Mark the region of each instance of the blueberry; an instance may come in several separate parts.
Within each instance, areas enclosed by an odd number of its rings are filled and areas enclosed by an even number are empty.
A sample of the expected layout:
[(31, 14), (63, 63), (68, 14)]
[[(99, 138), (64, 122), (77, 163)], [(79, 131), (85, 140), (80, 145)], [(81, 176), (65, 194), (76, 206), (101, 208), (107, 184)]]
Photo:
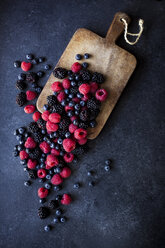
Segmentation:
[(22, 145), (18, 145), (18, 149), (17, 147), (18, 151), (22, 151), (24, 148), (24, 146)]
[(45, 186), (46, 189), (50, 189), (51, 188), (51, 184), (50, 183), (46, 183)]
[(45, 58), (43, 57), (39, 57), (38, 59), (39, 63), (43, 63), (45, 60)]
[(60, 201), (62, 198), (62, 196), (61, 195), (57, 195), (55, 199), (56, 201)]
[(86, 102), (82, 100), (81, 102), (80, 100), (80, 104), (83, 108), (85, 106)]
[(58, 144), (62, 144), (63, 141), (60, 137), (57, 141)]
[(25, 181), (24, 184), (26, 186), (30, 186), (31, 184), (31, 182), (29, 181)]
[(15, 145), (14, 147), (14, 151), (17, 151), (18, 149), (18, 145)]
[(87, 53), (85, 53), (84, 56), (85, 59), (89, 59), (90, 55)]
[(48, 103), (47, 105), (46, 103), (43, 107), (43, 108), (45, 111), (49, 109)]
[(58, 133), (59, 132), (54, 132), (54, 138), (55, 138), (59, 136)]
[(53, 92), (53, 95), (56, 96), (58, 95), (58, 92), (54, 91), (56, 92)]
[(28, 167), (24, 167), (23, 169), (25, 173), (26, 172), (29, 170)]
[(55, 186), (54, 187), (54, 191), (60, 191), (61, 190), (61, 186), (59, 185)]
[(52, 140), (54, 137), (54, 133), (50, 133), (49, 136)]
[(22, 165), (26, 165), (27, 162), (25, 158), (24, 160), (21, 160), (20, 162)]
[(75, 157), (73, 161), (73, 162), (75, 165), (78, 161), (79, 160)]
[(27, 54), (26, 57), (27, 60), (31, 60), (35, 57), (31, 54)]
[(90, 187), (92, 187), (96, 184), (92, 181), (90, 181), (89, 184)]
[(82, 63), (82, 67), (86, 69), (89, 65), (87, 62), (83, 62), (85, 63)]
[(51, 179), (51, 175), (47, 174), (49, 175), (46, 175), (46, 179), (50, 180)]
[(74, 80), (74, 75), (71, 75), (67, 78), (71, 81)]
[(15, 150), (14, 152), (13, 150), (13, 156), (16, 157), (19, 155), (19, 152)]
[(73, 107), (75, 104), (76, 103), (72, 101), (70, 102), (69, 103), (69, 107)]
[(92, 120), (89, 124), (91, 128), (92, 128), (96, 127), (97, 123), (94, 119), (93, 122)]
[(75, 107), (76, 110), (80, 110), (81, 106), (80, 108), (80, 104), (76, 104)]
[(70, 70), (68, 70), (68, 75), (72, 75), (74, 73)]
[(26, 129), (24, 127), (20, 127), (18, 130), (20, 134), (23, 134), (24, 133)]
[(38, 164), (36, 167), (37, 170), (41, 168), (40, 167)]
[(28, 132), (24, 133), (24, 137), (26, 138), (30, 135), (27, 133)]
[(56, 150), (59, 150), (60, 146), (57, 144), (55, 147)]
[(13, 131), (15, 132), (13, 133), (15, 136), (19, 134), (19, 131), (17, 129)]
[(40, 178), (39, 181), (40, 183), (44, 183), (45, 181), (45, 179), (44, 178)]
[(78, 111), (77, 109), (74, 113), (76, 114), (74, 115), (79, 115), (80, 113), (79, 109)]
[(65, 135), (66, 138), (69, 138), (71, 135), (70, 131), (69, 133), (68, 131)]
[(61, 173), (62, 169), (58, 167), (56, 169), (56, 173)]
[(64, 216), (60, 218), (60, 222), (62, 223), (66, 222), (66, 217)]
[(23, 145), (24, 143), (23, 139), (22, 141), (21, 139), (19, 142), (20, 145)]
[(65, 153), (63, 152), (65, 151), (60, 151), (60, 156), (62, 156), (63, 157)]
[(93, 171), (88, 171), (87, 174), (88, 176), (92, 176), (93, 175)]
[(14, 63), (14, 67), (17, 68), (19, 68), (21, 66), (21, 62), (19, 61), (15, 61)]
[(44, 66), (45, 71), (46, 70), (50, 70), (51, 66), (47, 64)]
[(48, 171), (49, 175), (53, 175), (54, 173), (54, 171), (50, 169), (49, 168), (49, 173)]
[(38, 71), (37, 74), (38, 77), (40, 78), (44, 76), (44, 72), (42, 71)]
[(52, 142), (50, 145), (51, 148), (55, 148), (55, 143)]
[(42, 87), (37, 87), (36, 86), (35, 91), (40, 94), (42, 90)]
[(35, 82), (34, 82), (30, 85), (32, 85), (32, 88), (37, 88), (38, 86), (39, 85)]
[(79, 74), (75, 76), (75, 80), (78, 81), (82, 78), (81, 77)]
[(41, 132), (42, 134), (46, 134), (46, 130), (44, 129), (42, 129)]
[(44, 228), (45, 231), (48, 232), (51, 230), (51, 226), (50, 225), (46, 225)]
[(46, 154), (44, 153), (43, 152), (41, 156), (44, 158), (46, 157)]
[(18, 76), (18, 80), (25, 80), (26, 79), (26, 75), (24, 73), (20, 73)]
[(76, 118), (73, 122), (74, 125), (78, 126), (79, 124), (78, 120)]
[(57, 217), (53, 219), (54, 224), (55, 223), (58, 223), (59, 221), (59, 219)]
[(69, 89), (64, 89), (65, 94), (69, 94)]
[(28, 148), (26, 148), (25, 152), (26, 150), (26, 154), (27, 152), (29, 154), (31, 150)]
[(72, 110), (67, 112), (68, 117), (72, 117), (74, 114)]
[(75, 188), (73, 189), (77, 189), (81, 186), (80, 185), (79, 183), (75, 183), (73, 187)]
[(76, 82), (75, 81), (71, 81), (71, 86), (74, 87), (76, 86)]
[(76, 54), (75, 59), (77, 60), (81, 60), (82, 56), (80, 54)]
[(38, 64), (38, 60), (39, 59), (35, 58), (31, 61), (32, 63), (33, 64)]
[(104, 171), (108, 171), (106, 172), (110, 171), (110, 166), (109, 165), (105, 165), (104, 169), (106, 170)]
[(56, 215), (59, 216), (62, 214), (62, 210), (61, 209), (57, 209), (56, 211)]
[(109, 159), (107, 159), (105, 162), (106, 165), (109, 165), (113, 162)]
[(44, 204), (46, 201), (46, 199), (44, 198), (40, 199), (39, 198), (39, 203)]
[(82, 94), (78, 92), (77, 95), (78, 98), (82, 98), (84, 96)]
[(62, 106), (66, 106), (67, 104), (66, 100), (62, 100), (61, 104)]
[(45, 168), (45, 163), (40, 163), (40, 168), (43, 168), (41, 169)]
[(69, 94), (68, 96), (71, 100), (74, 96), (73, 94)]
[(20, 134), (19, 133), (16, 137), (16, 138), (18, 141), (22, 140), (23, 136)]

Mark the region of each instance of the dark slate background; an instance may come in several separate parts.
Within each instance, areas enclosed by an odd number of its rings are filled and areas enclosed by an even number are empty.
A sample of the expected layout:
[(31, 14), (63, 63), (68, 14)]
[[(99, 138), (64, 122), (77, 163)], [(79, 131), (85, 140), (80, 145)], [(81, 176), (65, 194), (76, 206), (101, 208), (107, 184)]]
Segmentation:
[[(0, 0), (0, 7), (0, 133), (0, 191), (1, 195), (0, 202), (0, 247), (10, 248), (21, 247), (27, 248), (36, 247), (48, 248), (52, 247), (61, 248), (142, 248), (158, 248), (163, 247), (164, 216), (163, 201), (164, 167), (163, 163), (164, 113), (164, 87), (163, 68), (165, 64), (163, 56), (164, 8), (164, 1), (148, 0), (143, 1), (137, 0), (120, 0), (116, 1), (110, 0), (84, 0), (78, 1), (68, 0), (30, 0), (26, 1), (16, 0)], [(23, 184), (27, 177), (17, 159), (11, 156), (13, 146), (17, 143), (13, 134), (14, 129), (29, 122), (31, 117), (23, 114), (23, 109), (17, 107), (15, 103), (16, 90), (14, 85), (19, 71), (13, 67), (13, 61), (17, 59), (24, 59), (25, 54), (31, 52), (38, 56), (46, 56), (50, 64), (55, 65), (76, 29), (82, 27), (87, 28), (101, 35), (105, 36), (114, 15), (118, 11), (124, 11), (132, 17), (133, 23), (130, 27), (130, 31), (136, 32), (138, 18), (142, 18), (146, 21), (144, 33), (138, 44), (132, 47), (125, 43), (122, 36), (118, 42), (120, 46), (133, 53), (138, 58), (138, 65), (112, 114), (98, 138), (89, 143), (91, 148), (85, 156), (81, 159), (72, 176), (65, 184), (66, 188), (62, 192), (66, 191), (72, 193), (74, 197), (74, 203), (66, 208), (66, 215), (69, 219), (68, 223), (58, 225), (49, 233), (43, 232), (43, 226), (52, 222), (53, 215), (48, 219), (41, 221), (37, 216), (37, 210), (39, 206), (37, 194), (38, 182), (33, 183), (33, 187), (26, 188)], [(88, 187), (87, 169), (93, 169), (97, 172), (94, 177), (98, 185), (92, 189)], [(112, 171), (107, 175), (104, 171), (104, 158), (112, 158), (114, 162)], [(75, 181), (80, 181), (83, 186), (79, 191), (72, 190)], [(41, 82), (46, 83), (47, 76)]]

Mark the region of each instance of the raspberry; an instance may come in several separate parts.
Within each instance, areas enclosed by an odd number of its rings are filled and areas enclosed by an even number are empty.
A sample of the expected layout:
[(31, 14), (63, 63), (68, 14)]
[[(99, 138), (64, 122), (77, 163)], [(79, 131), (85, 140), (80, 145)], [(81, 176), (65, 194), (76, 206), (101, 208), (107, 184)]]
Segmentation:
[(79, 140), (86, 138), (87, 134), (87, 131), (85, 129), (79, 128), (77, 129), (76, 129), (74, 133), (74, 137)]
[(69, 127), (69, 131), (70, 133), (74, 133), (75, 131), (78, 127), (76, 125), (72, 124), (70, 124)]
[(51, 150), (50, 146), (49, 145), (46, 141), (43, 141), (39, 146), (40, 148), (43, 152), (44, 153), (46, 154), (50, 152)]
[(24, 71), (29, 71), (31, 68), (32, 64), (27, 62), (24, 62), (24, 60), (21, 64), (21, 69)]
[(90, 85), (90, 92), (91, 94), (95, 94), (95, 93), (98, 88), (98, 84), (95, 82), (91, 82)]
[(30, 114), (34, 112), (35, 110), (35, 106), (33, 105), (28, 105), (24, 108), (24, 112), (28, 114)]
[(61, 79), (65, 78), (65, 77), (67, 74), (67, 70), (61, 67), (56, 68), (53, 72), (53, 75), (57, 78)]
[(37, 161), (36, 160), (28, 159), (27, 166), (29, 169), (35, 169), (36, 165), (37, 165)]
[(71, 195), (65, 194), (63, 194), (61, 201), (62, 204), (65, 205), (69, 205), (70, 204), (72, 200), (70, 196)]
[(79, 88), (79, 92), (84, 95), (88, 94), (90, 90), (90, 85), (85, 83), (85, 84), (80, 85)]
[(28, 152), (27, 154), (25, 150), (21, 150), (23, 151), (20, 151), (19, 155), (21, 160), (27, 159), (29, 155), (28, 156)]
[(46, 176), (46, 170), (44, 169), (39, 169), (37, 172), (38, 177), (41, 178), (45, 178)]
[(57, 99), (59, 102), (63, 102), (61, 101), (64, 100), (66, 96), (65, 92), (63, 91), (62, 91), (58, 94)]
[(77, 116), (73, 116), (70, 118), (71, 122), (72, 122), (77, 119)]
[(60, 150), (57, 150), (53, 148), (52, 150), (51, 148), (51, 154), (56, 155), (54, 156), (59, 156), (60, 154)]
[(74, 107), (69, 107), (71, 106), (67, 105), (65, 107), (65, 112), (68, 112), (70, 110), (74, 110)]
[(63, 148), (64, 148), (66, 152), (70, 152), (75, 149), (76, 145), (76, 142), (74, 140), (70, 139), (64, 139), (63, 142)]
[(36, 143), (33, 138), (29, 137), (28, 137), (26, 141), (24, 146), (27, 148), (28, 148), (32, 149), (36, 147)]
[(49, 121), (51, 121), (53, 123), (59, 123), (61, 121), (61, 117), (60, 114), (56, 113), (51, 113), (49, 116)]
[(77, 141), (79, 145), (83, 145), (86, 144), (87, 140), (87, 138), (82, 138), (84, 139), (77, 140)]
[(54, 132), (58, 130), (58, 125), (54, 123), (50, 122), (52, 121), (47, 121), (46, 126), (47, 131)]
[(64, 167), (61, 172), (60, 175), (62, 178), (67, 178), (71, 175), (71, 171), (69, 167)]
[(69, 89), (71, 84), (70, 85), (70, 80), (68, 79), (64, 79), (62, 82), (63, 88), (65, 89)]
[(61, 82), (58, 81), (54, 82), (51, 86), (51, 90), (54, 92), (58, 92), (62, 90), (63, 88)]
[(48, 190), (46, 188), (42, 187), (38, 189), (38, 197), (41, 198), (46, 198), (48, 194)]
[(29, 101), (34, 100), (36, 98), (37, 94), (36, 92), (28, 90), (27, 92), (26, 90), (26, 99)]
[(50, 112), (47, 110), (48, 111), (44, 111), (41, 116), (43, 120), (48, 121)]
[(37, 122), (41, 117), (41, 113), (37, 111), (33, 114), (33, 116), (32, 117), (35, 122)]
[(80, 64), (77, 62), (76, 62), (72, 65), (71, 70), (75, 73), (76, 73), (80, 71), (82, 67), (81, 64)]
[(107, 91), (104, 89), (100, 89), (98, 90), (97, 90), (95, 95), (97, 100), (101, 101), (105, 101), (108, 95)]
[(58, 185), (62, 183), (63, 181), (63, 180), (59, 174), (56, 174), (52, 177), (51, 182), (53, 185)]
[(72, 162), (74, 158), (74, 154), (70, 153), (66, 153), (64, 156), (64, 159), (66, 163), (71, 163)]
[(49, 167), (53, 167), (58, 165), (59, 163), (58, 159), (55, 155), (51, 154), (47, 156), (46, 162)]

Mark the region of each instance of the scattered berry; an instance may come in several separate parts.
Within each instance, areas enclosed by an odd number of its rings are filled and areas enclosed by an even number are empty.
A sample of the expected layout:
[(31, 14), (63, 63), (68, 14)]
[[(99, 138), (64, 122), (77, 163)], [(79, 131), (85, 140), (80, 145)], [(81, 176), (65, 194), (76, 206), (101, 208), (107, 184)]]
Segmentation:
[(82, 58), (83, 57), (79, 54), (76, 54), (75, 59), (77, 60), (81, 60)]
[(38, 210), (38, 214), (39, 218), (44, 219), (49, 216), (49, 209), (45, 207), (40, 207)]
[(60, 218), (60, 222), (63, 223), (67, 222), (66, 221), (66, 217), (64, 216)]
[(62, 204), (65, 205), (69, 205), (72, 201), (71, 197), (69, 197), (71, 196), (67, 194), (63, 194), (61, 201)]
[(43, 187), (42, 187), (38, 189), (38, 197), (41, 198), (46, 198), (48, 194), (48, 190)]
[(46, 70), (50, 70), (51, 68), (51, 66), (47, 64), (44, 66), (45, 71)]
[(63, 181), (63, 180), (59, 174), (56, 174), (52, 177), (51, 182), (53, 185), (58, 185), (62, 183)]
[(37, 172), (38, 177), (41, 178), (45, 178), (46, 176), (46, 170), (44, 169), (39, 169)]
[(69, 167), (64, 167), (60, 173), (60, 176), (63, 178), (67, 178), (71, 175), (71, 171)]
[(14, 67), (17, 68), (19, 68), (21, 66), (21, 62), (19, 61), (15, 61), (14, 63)]
[(48, 232), (51, 230), (51, 226), (50, 225), (46, 225), (44, 228), (45, 231)]
[(87, 131), (85, 129), (79, 128), (77, 129), (76, 129), (74, 133), (74, 137), (79, 140), (86, 138), (87, 134)]
[(33, 138), (29, 137), (28, 137), (26, 141), (24, 146), (27, 148), (28, 148), (32, 149), (36, 147), (37, 144), (36, 143)]
[(96, 184), (92, 181), (90, 181), (89, 184), (90, 187), (92, 187)]
[(106, 170), (104, 171), (108, 171), (106, 172), (110, 171), (111, 167), (110, 169), (110, 165), (105, 165), (104, 169)]
[(29, 187), (31, 184), (31, 182), (29, 181), (25, 181), (24, 184), (25, 186)]
[(73, 187), (75, 188), (73, 189), (79, 189), (80, 188), (80, 184), (79, 183), (75, 183)]
[(85, 59), (89, 59), (90, 55), (87, 53), (85, 53), (84, 56)]
[(33, 114), (33, 116), (32, 117), (35, 122), (37, 122), (41, 117), (41, 113), (37, 111)]
[(87, 62), (83, 62), (85, 63), (82, 63), (82, 67), (86, 69), (87, 67), (88, 69), (89, 64)]
[(84, 95), (88, 94), (90, 91), (90, 85), (85, 83), (85, 84), (80, 85), (79, 88), (79, 92)]
[(111, 159), (107, 159), (105, 162), (106, 165), (111, 165), (112, 161)]
[(33, 105), (28, 105), (24, 108), (24, 112), (28, 114), (30, 114), (34, 112), (35, 110), (35, 106)]
[(21, 160), (27, 159), (29, 156), (25, 150), (21, 150), (23, 151), (20, 151), (19, 155)]
[(29, 71), (31, 69), (32, 65), (32, 64), (28, 62), (24, 62), (24, 60), (21, 64), (21, 69), (24, 71)]
[(36, 92), (28, 90), (27, 92), (26, 90), (26, 98), (29, 102), (30, 101), (35, 99), (37, 95)]
[(43, 63), (45, 60), (45, 58), (43, 57), (39, 57), (38, 59), (39, 63)]
[(65, 78), (65, 77), (67, 74), (67, 70), (63, 68), (59, 67), (57, 68), (53, 71), (53, 75), (57, 78), (61, 79)]
[(37, 161), (36, 160), (28, 159), (27, 166), (29, 169), (35, 169), (37, 164)]
[(51, 150), (50, 145), (45, 141), (42, 142), (42, 144), (41, 142), (39, 146), (40, 148), (43, 152), (44, 153), (46, 154), (50, 152)]

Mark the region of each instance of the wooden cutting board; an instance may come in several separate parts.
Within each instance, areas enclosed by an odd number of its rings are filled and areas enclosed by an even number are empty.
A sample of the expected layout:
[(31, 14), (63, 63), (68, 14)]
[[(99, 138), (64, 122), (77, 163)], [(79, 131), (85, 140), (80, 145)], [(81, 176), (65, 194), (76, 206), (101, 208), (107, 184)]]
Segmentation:
[[(90, 65), (88, 70), (95, 71), (102, 73), (106, 78), (105, 83), (102, 84), (102, 87), (106, 89), (109, 93), (107, 100), (102, 104), (100, 112), (96, 120), (98, 124), (95, 128), (88, 128), (88, 138), (92, 139), (96, 138), (102, 129), (106, 122), (113, 109), (119, 98), (129, 79), (135, 68), (137, 62), (135, 57), (131, 54), (125, 50), (116, 45), (115, 43), (117, 39), (121, 34), (124, 30), (124, 27), (121, 18), (125, 18), (128, 23), (130, 22), (130, 18), (124, 13), (118, 12), (115, 16), (105, 38), (101, 37), (89, 30), (81, 28), (76, 31), (57, 64), (56, 67), (63, 67), (70, 70), (72, 64), (76, 61), (74, 55), (79, 54), (89, 53), (91, 56), (87, 61)], [(49, 78), (37, 101), (37, 107), (40, 112), (43, 112), (43, 105), (46, 104), (46, 97), (52, 93), (50, 88), (51, 84), (55, 81), (59, 81), (52, 73)], [(81, 62), (85, 62), (82, 59)]]

